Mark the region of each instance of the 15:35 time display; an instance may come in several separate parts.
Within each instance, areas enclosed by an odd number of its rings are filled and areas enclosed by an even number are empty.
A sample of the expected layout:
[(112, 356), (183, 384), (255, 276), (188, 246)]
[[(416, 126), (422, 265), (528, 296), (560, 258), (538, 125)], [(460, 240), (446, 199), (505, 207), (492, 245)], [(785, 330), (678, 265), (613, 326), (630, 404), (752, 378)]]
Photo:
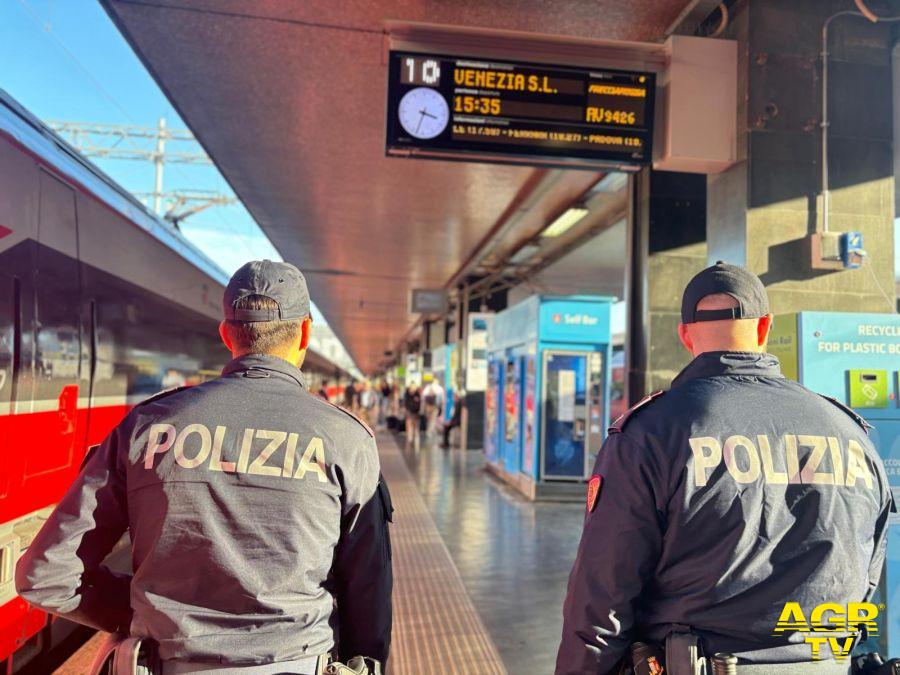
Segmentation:
[(497, 116), (501, 114), (501, 102), (499, 98), (462, 95), (456, 95), (454, 98), (454, 112), (472, 114), (490, 115)]

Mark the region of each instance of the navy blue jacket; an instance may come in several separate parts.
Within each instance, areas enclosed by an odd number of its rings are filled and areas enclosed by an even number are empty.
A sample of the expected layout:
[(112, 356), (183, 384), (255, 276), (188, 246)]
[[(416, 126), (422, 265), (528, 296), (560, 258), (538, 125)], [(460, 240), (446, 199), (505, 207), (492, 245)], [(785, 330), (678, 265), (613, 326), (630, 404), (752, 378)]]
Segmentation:
[(821, 602), (858, 602), (870, 597), (879, 580), (884, 557), (885, 536), (892, 499), (882, 462), (867, 435), (863, 421), (842, 407), (781, 376), (777, 358), (767, 354), (713, 352), (700, 355), (675, 379), (669, 391), (634, 409), (614, 425), (597, 458), (595, 474), (602, 476), (596, 506), (588, 512), (564, 607), (564, 627), (556, 674), (610, 673), (634, 640), (660, 641), (677, 626), (688, 626), (701, 637), (706, 653), (731, 652), (750, 663), (808, 662), (812, 650), (799, 633), (772, 634), (786, 601), (797, 601), (807, 614)]
[[(154, 397), (136, 407), (86, 460), (83, 470), (18, 563), (16, 582), (19, 593), (37, 607), (107, 631), (119, 630), (159, 642), (161, 658), (221, 664), (264, 664), (323, 654), (336, 647), (344, 660), (358, 654), (386, 661), (390, 641), (392, 576), (387, 522), (391, 516), (390, 498), (380, 477), (378, 453), (372, 431), (354, 417), (305, 390), (300, 369), (276, 357), (251, 355), (231, 361), (219, 379)], [(133, 578), (116, 576), (101, 563), (126, 530), (132, 541)]]

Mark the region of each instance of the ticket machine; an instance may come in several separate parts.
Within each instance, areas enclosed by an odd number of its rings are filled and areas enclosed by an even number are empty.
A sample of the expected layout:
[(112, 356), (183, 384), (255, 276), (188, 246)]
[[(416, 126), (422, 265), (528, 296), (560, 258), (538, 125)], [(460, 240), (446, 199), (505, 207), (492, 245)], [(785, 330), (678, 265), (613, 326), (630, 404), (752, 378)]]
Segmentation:
[[(893, 314), (871, 314), (803, 312), (776, 317), (768, 349), (781, 359), (784, 374), (802, 383), (811, 390), (837, 398), (851, 407), (873, 426), (870, 436), (882, 457), (895, 500), (900, 505), (900, 378), (900, 316)], [(894, 514), (888, 536), (887, 558), (878, 592), (873, 602), (887, 605), (879, 608), (879, 635), (876, 643), (869, 646), (893, 657), (900, 656), (900, 522)]]
[(489, 338), (489, 371), (485, 415), (485, 447), (489, 469), (533, 500), (544, 496), (583, 495), (583, 482), (588, 478), (608, 425), (611, 334), (610, 329), (610, 308), (612, 299), (592, 296), (535, 296), (496, 314)]

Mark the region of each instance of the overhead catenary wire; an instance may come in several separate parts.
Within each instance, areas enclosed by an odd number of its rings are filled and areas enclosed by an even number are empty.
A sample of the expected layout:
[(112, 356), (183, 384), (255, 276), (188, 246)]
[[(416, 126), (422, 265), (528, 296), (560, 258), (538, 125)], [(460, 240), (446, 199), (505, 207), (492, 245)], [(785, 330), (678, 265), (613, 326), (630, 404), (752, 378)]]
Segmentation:
[[(83, 74), (98, 92), (133, 125), (140, 126), (128, 111), (91, 71), (53, 30), (49, 22), (42, 21), (39, 15), (32, 5), (26, 0), (18, 0), (20, 5), (38, 27)], [(236, 229), (233, 223), (226, 222), (220, 213), (216, 212), (216, 216), (220, 223), (236, 238), (247, 253), (252, 257), (254, 252), (245, 239), (243, 234)], [(196, 182), (177, 166), (173, 164), (173, 169), (188, 183)], [(126, 136), (124, 140), (134, 150), (138, 152), (144, 152), (132, 139)]]

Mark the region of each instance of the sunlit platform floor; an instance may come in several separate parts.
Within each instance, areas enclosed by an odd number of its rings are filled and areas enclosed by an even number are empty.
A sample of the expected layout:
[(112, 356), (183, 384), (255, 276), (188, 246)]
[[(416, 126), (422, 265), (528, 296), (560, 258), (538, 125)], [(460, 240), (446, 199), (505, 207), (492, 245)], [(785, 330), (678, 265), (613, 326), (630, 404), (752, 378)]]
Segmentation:
[[(391, 442), (399, 448), (431, 518), (458, 571), (464, 587), (507, 672), (517, 675), (547, 675), (553, 672), (562, 624), (562, 604), (583, 521), (584, 507), (581, 503), (528, 502), (485, 472), (483, 452), (439, 449), (437, 441), (423, 439), (412, 447), (406, 446), (403, 436), (379, 436), (382, 453), (389, 453)], [(494, 672), (476, 669), (469, 673)]]
[[(394, 571), (394, 631), (389, 675), (545, 675), (552, 673), (561, 629), (561, 606), (580, 531), (584, 507), (577, 503), (528, 503), (485, 473), (482, 452), (439, 448), (436, 440), (422, 438), (407, 446), (404, 437), (380, 432), (378, 438), (384, 476), (390, 487), (395, 508), (392, 536)], [(99, 642), (95, 637), (54, 674), (58, 675), (84, 675)]]

